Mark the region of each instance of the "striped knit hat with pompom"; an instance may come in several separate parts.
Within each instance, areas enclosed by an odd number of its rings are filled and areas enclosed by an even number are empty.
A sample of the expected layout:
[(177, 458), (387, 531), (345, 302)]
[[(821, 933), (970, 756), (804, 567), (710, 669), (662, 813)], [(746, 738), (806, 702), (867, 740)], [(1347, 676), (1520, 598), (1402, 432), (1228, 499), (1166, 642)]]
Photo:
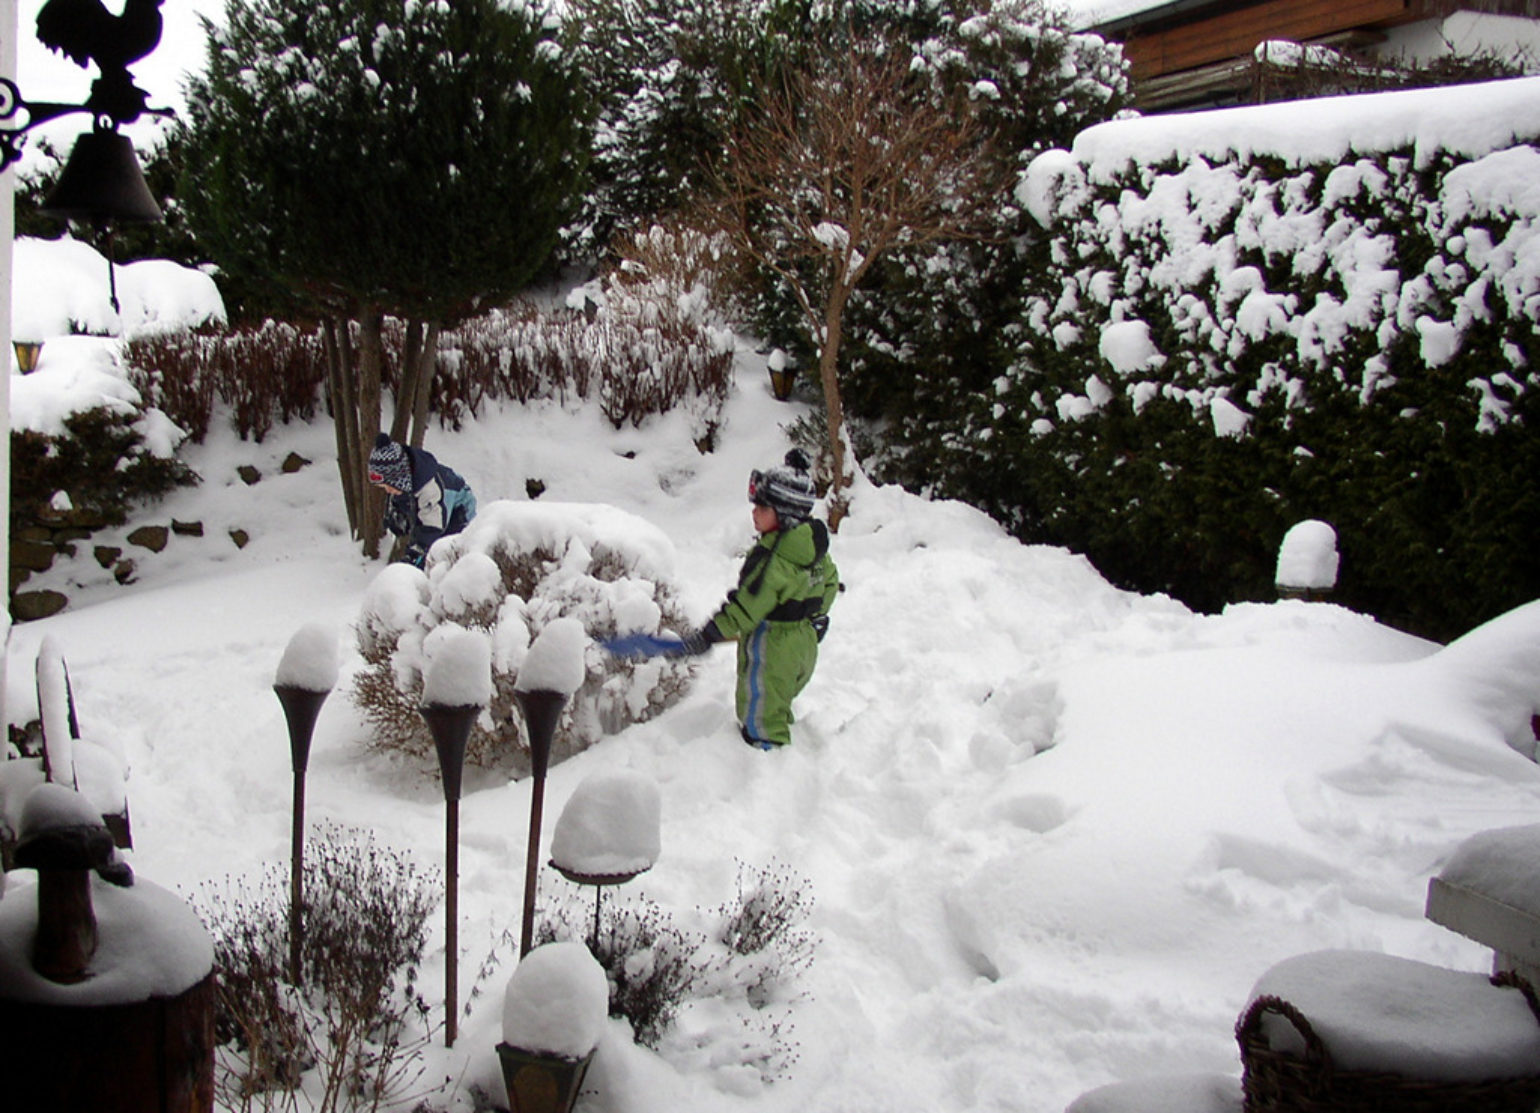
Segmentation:
[(811, 514), (817, 495), (809, 470), (811, 462), (801, 449), (793, 449), (787, 453), (782, 466), (751, 473), (749, 492), (750, 501), (774, 509), (782, 527), (786, 528), (806, 520)]

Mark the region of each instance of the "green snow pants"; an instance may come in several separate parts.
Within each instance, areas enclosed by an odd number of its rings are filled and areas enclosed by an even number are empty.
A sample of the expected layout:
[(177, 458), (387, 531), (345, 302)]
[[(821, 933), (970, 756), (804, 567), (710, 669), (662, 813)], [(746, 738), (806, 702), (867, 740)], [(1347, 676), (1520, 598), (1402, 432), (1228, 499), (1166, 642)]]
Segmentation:
[(812, 676), (818, 658), (818, 639), (812, 627), (807, 621), (782, 622), (765, 620), (738, 641), (737, 656), (736, 713), (745, 735), (753, 739), (780, 745), (790, 744), (790, 726), (794, 719), (790, 705)]

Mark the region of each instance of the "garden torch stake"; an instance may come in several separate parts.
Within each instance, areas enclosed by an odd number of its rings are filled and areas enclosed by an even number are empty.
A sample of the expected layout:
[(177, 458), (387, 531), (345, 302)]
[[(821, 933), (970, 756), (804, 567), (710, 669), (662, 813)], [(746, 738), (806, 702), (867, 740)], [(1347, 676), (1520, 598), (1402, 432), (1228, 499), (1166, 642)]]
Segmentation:
[(464, 754), (470, 730), (483, 708), (479, 705), (449, 706), (438, 704), (428, 704), (418, 708), (433, 736), (440, 764), (446, 807), (446, 901), (445, 1045), (452, 1047), (457, 1034), (458, 912), (458, 824)]
[(284, 710), (290, 738), (293, 775), (293, 791), (289, 933), (290, 950), (289, 969), (292, 985), (302, 985), (303, 842), (305, 801), (305, 779), (314, 728), (321, 707), (330, 690), (319, 691), (288, 684), (275, 684), (274, 689)]
[(527, 854), (520, 950), (521, 959), (531, 950), (544, 788), (552, 741), (559, 716), (567, 698), (566, 693), (545, 689), (526, 691), (516, 690), (515, 697), (523, 712), (528, 730), (531, 755), (532, 789), (531, 810)]

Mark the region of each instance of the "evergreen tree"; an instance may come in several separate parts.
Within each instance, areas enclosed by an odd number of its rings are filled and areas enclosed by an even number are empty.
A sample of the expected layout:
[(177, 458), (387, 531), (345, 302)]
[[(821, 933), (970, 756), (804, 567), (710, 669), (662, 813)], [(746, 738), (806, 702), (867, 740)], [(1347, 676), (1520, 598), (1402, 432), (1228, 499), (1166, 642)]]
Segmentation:
[(183, 199), (192, 228), (224, 273), (299, 296), (327, 321), (334, 368), (329, 388), (338, 429), (339, 464), (351, 526), (372, 555), (380, 534), (380, 507), (364, 483), (364, 457), (381, 423), (381, 324), (387, 314), (408, 321), (392, 435), (421, 444), (438, 330), (521, 290), (545, 265), (582, 188), (589, 147), (588, 113), (575, 62), (555, 17), (536, 8), (485, 0), (347, 0), (320, 5), (303, 0), (229, 0), (223, 30), (210, 25), (207, 72), (190, 82)]
[[(1023, 322), (1022, 304), (1032, 271), (1041, 262), (1027, 246), (1042, 234), (1007, 185), (993, 199), (993, 234), (957, 240), (895, 255), (852, 302), (845, 392), (852, 415), (872, 423), (877, 434), (870, 469), (920, 489), (947, 490), (938, 480), (937, 456), (975, 439), (960, 399), (993, 397), (995, 384), (1014, 361)], [(1012, 184), (1036, 155), (1051, 147), (1069, 147), (1078, 131), (1114, 116), (1128, 102), (1129, 90), (1121, 49), (1094, 36), (1069, 32), (1055, 13), (1037, 0), (989, 4), (963, 2), (932, 5), (926, 35), (917, 39), (919, 56), (941, 85), (967, 90), (986, 137), (986, 148), (998, 163), (997, 179)]]

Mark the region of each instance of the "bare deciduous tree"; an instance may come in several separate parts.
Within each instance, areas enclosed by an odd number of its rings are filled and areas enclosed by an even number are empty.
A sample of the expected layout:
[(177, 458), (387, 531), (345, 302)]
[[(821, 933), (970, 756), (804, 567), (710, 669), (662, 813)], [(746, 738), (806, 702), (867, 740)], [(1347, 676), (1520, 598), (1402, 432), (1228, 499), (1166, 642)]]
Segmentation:
[(830, 526), (836, 529), (849, 507), (845, 491), (854, 475), (839, 386), (838, 361), (844, 316), (852, 295), (882, 255), (896, 249), (987, 234), (986, 212), (1002, 187), (966, 94), (942, 95), (905, 45), (875, 39), (834, 44), (783, 76), (776, 90), (731, 133), (717, 173), (719, 218), (739, 254), (783, 281), (795, 299), (818, 355), (831, 457)]

